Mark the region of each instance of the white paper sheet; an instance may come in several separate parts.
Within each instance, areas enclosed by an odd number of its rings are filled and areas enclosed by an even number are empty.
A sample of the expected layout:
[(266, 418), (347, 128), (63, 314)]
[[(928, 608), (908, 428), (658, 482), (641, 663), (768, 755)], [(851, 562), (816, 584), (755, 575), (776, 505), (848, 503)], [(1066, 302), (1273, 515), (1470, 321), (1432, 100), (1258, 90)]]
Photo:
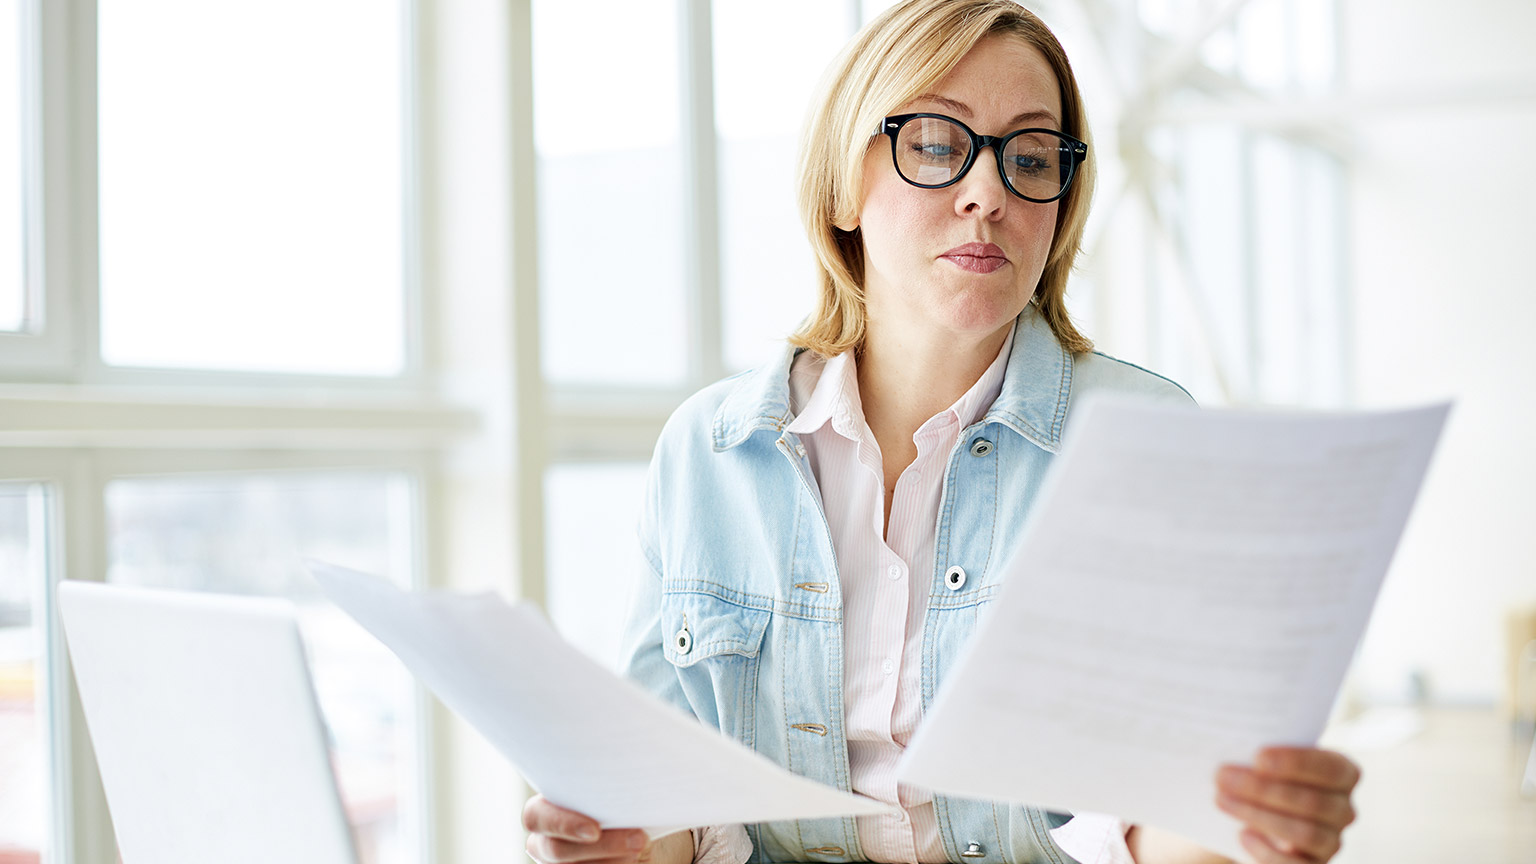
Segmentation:
[(605, 827), (642, 827), (655, 836), (693, 826), (884, 813), (889, 808), (870, 799), (847, 794), (790, 773), (597, 665), (567, 644), (531, 604), (510, 605), (494, 594), (405, 593), (381, 579), (311, 560), (309, 566), (329, 598), (388, 646), (433, 693), (486, 737), (552, 802), (590, 815)]
[(938, 695), (897, 771), (904, 781), (951, 794), (1016, 801), (1055, 809), (1113, 813), (1131, 822), (1157, 825), (1242, 861), (1237, 822), (1215, 807), (1215, 772), (1223, 762), (1248, 763), (1263, 744), (1313, 745), (1320, 734), (1407, 518), (1449, 406), (1381, 414), (1293, 415), (1201, 411), (1112, 402), (1085, 404), (1036, 503), (1016, 557), (999, 571), (1003, 583), (966, 655)]

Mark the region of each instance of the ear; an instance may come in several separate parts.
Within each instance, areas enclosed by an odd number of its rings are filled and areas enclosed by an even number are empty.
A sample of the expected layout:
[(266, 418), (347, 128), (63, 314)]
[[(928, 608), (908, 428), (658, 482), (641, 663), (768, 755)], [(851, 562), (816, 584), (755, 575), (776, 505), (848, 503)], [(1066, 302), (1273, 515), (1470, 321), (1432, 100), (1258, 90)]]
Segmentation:
[(852, 233), (860, 227), (860, 218), (856, 215), (849, 220), (843, 222), (835, 223), (834, 227), (846, 233)]

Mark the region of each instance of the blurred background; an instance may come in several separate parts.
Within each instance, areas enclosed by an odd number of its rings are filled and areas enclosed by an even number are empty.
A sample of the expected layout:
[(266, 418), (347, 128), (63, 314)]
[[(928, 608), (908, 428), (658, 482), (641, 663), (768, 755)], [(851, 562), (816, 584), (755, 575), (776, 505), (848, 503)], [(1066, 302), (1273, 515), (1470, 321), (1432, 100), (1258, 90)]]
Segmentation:
[[(321, 601), (298, 561), (312, 555), (418, 587), (487, 588), (543, 602), (562, 632), (608, 663), (636, 561), (632, 538), (645, 463), (664, 417), (689, 391), (768, 357), (811, 304), (811, 264), (792, 205), (796, 134), (821, 72), (852, 33), (889, 3), (818, 0), (0, 0), (0, 863), (109, 864), (117, 853), (51, 601), (61, 578), (292, 598), (300, 610), (349, 814), (368, 864), (520, 858), (521, 781), (481, 739), (425, 697), (389, 655)], [(1519, 793), (1536, 703), (1536, 452), (1525, 440), (1536, 422), (1536, 207), (1536, 3), (1512, 0), (1043, 0), (1032, 5), (1064, 42), (1085, 91), (1101, 179), (1070, 307), (1100, 349), (1179, 379), (1203, 404), (1342, 410), (1455, 399), (1453, 415), (1326, 736), (1367, 768), (1342, 861), (1536, 863), (1536, 799)]]

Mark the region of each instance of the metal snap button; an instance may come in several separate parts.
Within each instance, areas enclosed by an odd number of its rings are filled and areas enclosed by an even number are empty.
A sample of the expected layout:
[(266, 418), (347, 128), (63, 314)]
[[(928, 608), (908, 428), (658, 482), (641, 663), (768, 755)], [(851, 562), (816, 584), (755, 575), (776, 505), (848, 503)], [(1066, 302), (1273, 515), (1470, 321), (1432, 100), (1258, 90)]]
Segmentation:
[(958, 590), (964, 586), (967, 577), (965, 572), (961, 566), (952, 566), (946, 570), (944, 579), (946, 586), (951, 590)]
[(971, 858), (976, 858), (985, 857), (985, 852), (983, 847), (977, 842), (970, 842), (961, 853), (962, 857)]
[(686, 654), (691, 651), (692, 643), (691, 635), (688, 629), (685, 627), (676, 632), (674, 639), (678, 653), (682, 654)]
[(979, 438), (974, 440), (970, 448), (971, 455), (978, 457), (984, 457), (991, 453), (995, 446), (989, 441), (983, 438)]

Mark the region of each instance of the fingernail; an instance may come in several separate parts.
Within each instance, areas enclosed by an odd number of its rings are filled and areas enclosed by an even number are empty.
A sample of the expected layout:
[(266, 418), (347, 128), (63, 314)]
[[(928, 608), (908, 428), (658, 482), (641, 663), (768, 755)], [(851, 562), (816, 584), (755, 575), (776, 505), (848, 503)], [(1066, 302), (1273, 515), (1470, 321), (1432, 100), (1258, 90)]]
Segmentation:
[(600, 833), (596, 827), (591, 826), (587, 826), (577, 830), (577, 839), (582, 842), (594, 842), (599, 839)]

